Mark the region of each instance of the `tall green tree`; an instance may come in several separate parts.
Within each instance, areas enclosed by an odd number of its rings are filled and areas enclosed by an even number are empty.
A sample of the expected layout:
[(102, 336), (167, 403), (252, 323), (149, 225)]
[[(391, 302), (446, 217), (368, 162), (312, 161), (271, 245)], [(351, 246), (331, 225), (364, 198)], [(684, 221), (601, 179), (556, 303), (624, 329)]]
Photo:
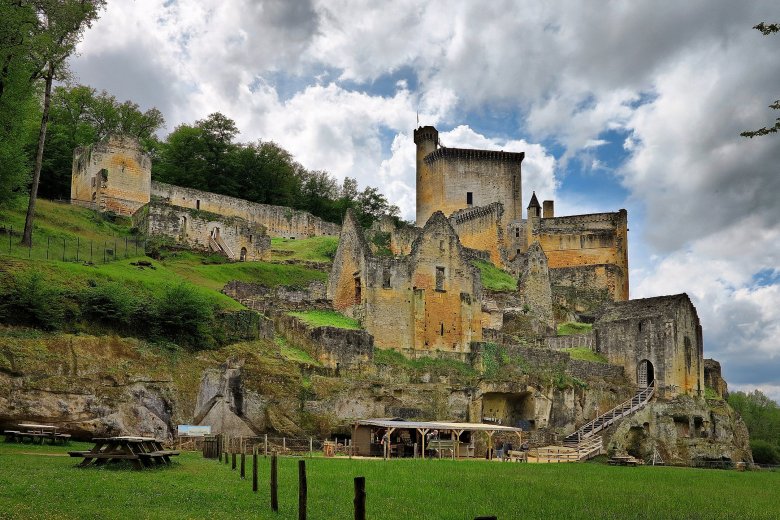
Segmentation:
[(63, 78), (67, 69), (66, 60), (74, 51), (84, 32), (97, 19), (99, 11), (105, 6), (106, 0), (36, 0), (28, 2), (35, 9), (36, 23), (30, 51), (34, 67), (30, 80), (43, 82), (44, 99), (29, 200), (22, 241), (23, 245), (31, 245), (35, 207), (42, 165), (51, 100), (52, 87), (54, 80)]
[(29, 130), (30, 122), (34, 119), (37, 112), (36, 93), (35, 86), (30, 81), (34, 67), (29, 50), (32, 43), (33, 29), (36, 23), (35, 12), (28, 3), (18, 1), (0, 0), (0, 204), (12, 197), (23, 188), (27, 181), (29, 173), (29, 160), (23, 147)]
[[(780, 117), (778, 117), (773, 126), (761, 128), (757, 130), (741, 132), (740, 136), (752, 138), (758, 136), (763, 136), (780, 131)], [(753, 28), (759, 31), (764, 35), (768, 35), (780, 32), (780, 24), (774, 23), (767, 24), (763, 22), (753, 27)], [(780, 100), (777, 100), (768, 107), (774, 110), (780, 110)]]

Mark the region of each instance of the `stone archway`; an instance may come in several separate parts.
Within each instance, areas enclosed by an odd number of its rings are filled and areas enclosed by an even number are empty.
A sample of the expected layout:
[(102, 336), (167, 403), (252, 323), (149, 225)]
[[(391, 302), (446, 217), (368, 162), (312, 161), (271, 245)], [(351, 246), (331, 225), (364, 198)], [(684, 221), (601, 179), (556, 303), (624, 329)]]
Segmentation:
[(645, 388), (649, 386), (655, 379), (653, 363), (646, 359), (639, 362), (637, 368), (637, 383), (640, 388)]
[(242, 247), (240, 251), (240, 261), (242, 262), (246, 261), (247, 251), (246, 247)]

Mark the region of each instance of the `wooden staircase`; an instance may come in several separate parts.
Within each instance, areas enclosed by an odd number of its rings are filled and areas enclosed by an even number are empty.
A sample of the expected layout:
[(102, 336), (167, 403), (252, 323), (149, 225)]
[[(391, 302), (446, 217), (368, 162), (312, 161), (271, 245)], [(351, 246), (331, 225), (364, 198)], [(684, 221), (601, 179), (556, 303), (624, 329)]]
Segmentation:
[(654, 394), (654, 382), (652, 382), (645, 388), (639, 389), (635, 395), (629, 400), (619, 405), (584, 425), (564, 439), (564, 446), (574, 447), (578, 447), (587, 439), (611, 425), (620, 419), (633, 413), (647, 404)]
[(216, 237), (211, 235), (209, 237), (209, 246), (211, 250), (224, 255), (228, 258), (232, 260), (236, 259), (235, 255), (229, 246), (223, 241), (221, 237), (217, 233)]

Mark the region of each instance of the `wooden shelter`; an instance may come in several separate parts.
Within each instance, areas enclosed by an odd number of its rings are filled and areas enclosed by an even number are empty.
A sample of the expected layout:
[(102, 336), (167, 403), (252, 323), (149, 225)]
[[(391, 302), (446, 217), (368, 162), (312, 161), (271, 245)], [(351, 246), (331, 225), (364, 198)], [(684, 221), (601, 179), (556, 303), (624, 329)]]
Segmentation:
[(418, 457), (435, 456), (442, 457), (443, 452), (447, 452), (453, 458), (474, 457), (473, 437), (478, 432), (483, 432), (487, 438), (487, 445), (491, 448), (493, 435), (499, 432), (516, 434), (522, 444), (522, 429), (494, 424), (435, 421), (408, 421), (398, 418), (377, 418), (359, 420), (354, 423), (352, 440), (353, 454), (361, 456), (404, 457)]

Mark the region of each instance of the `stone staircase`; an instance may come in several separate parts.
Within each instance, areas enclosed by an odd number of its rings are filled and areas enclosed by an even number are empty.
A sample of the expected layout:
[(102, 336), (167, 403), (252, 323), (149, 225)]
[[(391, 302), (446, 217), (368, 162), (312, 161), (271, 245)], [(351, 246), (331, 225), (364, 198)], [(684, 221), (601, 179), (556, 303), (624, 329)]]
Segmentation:
[(648, 403), (654, 394), (654, 382), (652, 382), (645, 388), (639, 389), (632, 398), (610, 410), (584, 425), (564, 439), (564, 446), (575, 448), (579, 448), (585, 440), (615, 423), (617, 421), (633, 413)]

